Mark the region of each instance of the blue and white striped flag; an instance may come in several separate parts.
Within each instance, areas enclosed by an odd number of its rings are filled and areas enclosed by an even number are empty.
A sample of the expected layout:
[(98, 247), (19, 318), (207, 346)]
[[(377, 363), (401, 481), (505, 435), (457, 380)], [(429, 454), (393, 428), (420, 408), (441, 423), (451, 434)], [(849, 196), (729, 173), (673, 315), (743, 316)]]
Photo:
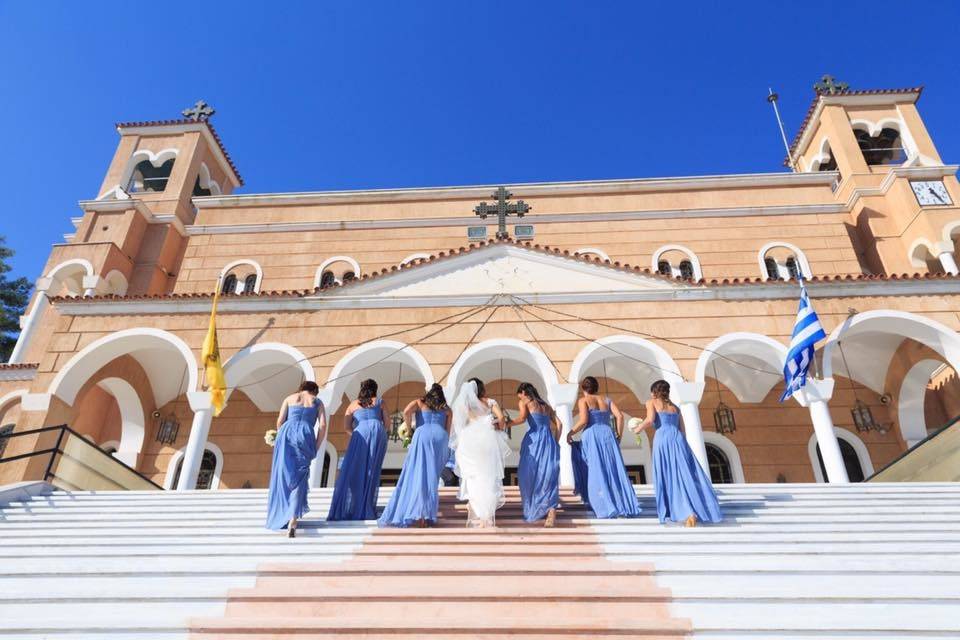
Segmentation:
[(821, 325), (818, 317), (812, 307), (805, 287), (801, 277), (800, 282), (800, 296), (799, 307), (790, 345), (783, 371), (786, 387), (780, 399), (781, 403), (805, 385), (809, 368), (814, 358), (816, 342), (827, 337)]

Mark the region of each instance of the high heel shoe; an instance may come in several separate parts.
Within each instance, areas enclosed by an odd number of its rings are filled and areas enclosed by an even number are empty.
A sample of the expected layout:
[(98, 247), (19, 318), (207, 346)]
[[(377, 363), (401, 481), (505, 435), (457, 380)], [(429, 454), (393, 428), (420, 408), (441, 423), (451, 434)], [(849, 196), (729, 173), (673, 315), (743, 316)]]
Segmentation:
[(296, 527), (289, 527), (287, 533), (287, 537), (290, 538), (295, 538), (296, 536)]
[(698, 522), (696, 515), (692, 514), (685, 520), (684, 526), (690, 528), (696, 527)]

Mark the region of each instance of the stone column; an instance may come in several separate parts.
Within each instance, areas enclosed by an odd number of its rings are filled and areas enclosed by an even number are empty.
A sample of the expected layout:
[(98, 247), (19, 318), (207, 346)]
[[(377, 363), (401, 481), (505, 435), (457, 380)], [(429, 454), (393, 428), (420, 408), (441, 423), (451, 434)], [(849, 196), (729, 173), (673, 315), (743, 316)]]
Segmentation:
[(699, 408), (705, 386), (705, 382), (672, 382), (671, 387), (671, 399), (680, 409), (686, 440), (696, 458), (705, 472), (709, 475), (709, 465), (707, 457)]
[(192, 490), (196, 488), (200, 468), (213, 416), (214, 409), (209, 391), (192, 391), (187, 393), (189, 404), (194, 413), (191, 429), (185, 451), (177, 487), (178, 491)]
[(9, 359), (9, 363), (18, 364), (23, 362), (27, 350), (39, 323), (49, 303), (47, 292), (54, 281), (50, 278), (39, 278), (35, 284), (36, 294), (33, 305), (27, 314), (20, 317), (21, 332)]
[(939, 254), (938, 258), (945, 272), (954, 275), (960, 275), (960, 270), (955, 259), (954, 251), (950, 250), (951, 251), (945, 251)]
[(826, 480), (831, 483), (845, 483), (849, 482), (828, 404), (834, 388), (834, 381), (831, 377), (823, 380), (809, 379), (803, 388), (793, 395), (802, 406), (808, 407), (815, 431), (817, 441), (827, 474)]
[(574, 477), (571, 452), (571, 448), (565, 438), (572, 428), (574, 422), (573, 409), (577, 402), (578, 387), (574, 384), (557, 384), (552, 387), (548, 395), (549, 400), (557, 414), (562, 426), (560, 441), (560, 486), (566, 488), (572, 488), (574, 484)]

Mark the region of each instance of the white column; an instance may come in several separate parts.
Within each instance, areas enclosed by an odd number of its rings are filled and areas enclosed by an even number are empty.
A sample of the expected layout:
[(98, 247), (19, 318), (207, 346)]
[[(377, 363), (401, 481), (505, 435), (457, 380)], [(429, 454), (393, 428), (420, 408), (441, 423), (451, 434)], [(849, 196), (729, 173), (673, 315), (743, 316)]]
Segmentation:
[(20, 334), (9, 359), (9, 363), (14, 364), (22, 363), (30, 343), (42, 317), (49, 303), (47, 293), (52, 283), (52, 278), (39, 278), (35, 284), (36, 293), (33, 304), (28, 313), (20, 318), (21, 329)]
[(681, 413), (686, 440), (695, 457), (705, 472), (709, 473), (709, 465), (707, 457), (699, 408), (699, 403), (702, 398), (705, 382), (672, 382), (671, 387), (671, 400), (678, 405)]
[(834, 381), (831, 377), (823, 380), (808, 379), (807, 384), (793, 395), (802, 406), (808, 407), (815, 431), (817, 441), (827, 474), (826, 480), (831, 483), (845, 483), (849, 482), (828, 404), (834, 388)]
[(548, 397), (556, 412), (562, 426), (560, 441), (560, 486), (566, 488), (572, 488), (574, 484), (574, 475), (572, 461), (571, 447), (565, 439), (572, 428), (574, 420), (573, 415), (573, 408), (577, 402), (578, 388), (576, 384), (559, 384), (553, 386), (549, 392)]
[(194, 412), (194, 416), (188, 441), (186, 446), (177, 488), (178, 491), (191, 490), (196, 488), (200, 468), (212, 420), (214, 408), (208, 391), (192, 391), (187, 393), (190, 406)]
[(83, 297), (91, 297), (97, 294), (97, 290), (101, 284), (101, 278), (95, 274), (91, 276), (84, 276), (82, 279)]
[[(325, 452), (325, 447), (330, 429), (330, 420), (335, 411), (330, 405), (329, 400), (329, 393), (325, 393), (321, 391), (320, 397), (323, 407), (327, 427), (321, 438), (318, 442), (317, 455), (311, 464), (308, 485), (311, 488), (317, 488), (321, 487), (322, 475)], [(329, 478), (335, 477), (336, 469), (331, 468), (329, 472)], [(319, 420), (316, 426), (315, 432), (319, 437)]]
[(945, 272), (954, 275), (960, 275), (960, 270), (955, 259), (954, 251), (945, 251), (939, 254), (938, 258)]

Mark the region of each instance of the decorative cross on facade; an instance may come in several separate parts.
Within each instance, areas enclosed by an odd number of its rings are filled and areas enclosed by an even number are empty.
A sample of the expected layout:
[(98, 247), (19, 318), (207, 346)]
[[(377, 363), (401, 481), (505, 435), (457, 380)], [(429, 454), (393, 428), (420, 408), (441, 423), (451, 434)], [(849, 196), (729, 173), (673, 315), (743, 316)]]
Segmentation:
[(492, 196), (497, 202), (490, 206), (486, 202), (482, 202), (474, 208), (474, 213), (483, 219), (492, 214), (497, 215), (498, 219), (498, 231), (496, 235), (496, 239), (505, 239), (509, 237), (506, 227), (506, 218), (511, 215), (516, 215), (519, 219), (531, 210), (530, 206), (521, 199), (513, 203), (506, 202), (513, 196), (501, 185)]
[(847, 83), (843, 82), (837, 82), (833, 76), (828, 74), (823, 76), (819, 82), (815, 83), (814, 88), (815, 91), (820, 94), (833, 95), (847, 91), (849, 87)]
[(216, 111), (203, 100), (198, 100), (193, 107), (183, 110), (182, 113), (186, 118), (196, 121), (205, 121), (216, 112)]

